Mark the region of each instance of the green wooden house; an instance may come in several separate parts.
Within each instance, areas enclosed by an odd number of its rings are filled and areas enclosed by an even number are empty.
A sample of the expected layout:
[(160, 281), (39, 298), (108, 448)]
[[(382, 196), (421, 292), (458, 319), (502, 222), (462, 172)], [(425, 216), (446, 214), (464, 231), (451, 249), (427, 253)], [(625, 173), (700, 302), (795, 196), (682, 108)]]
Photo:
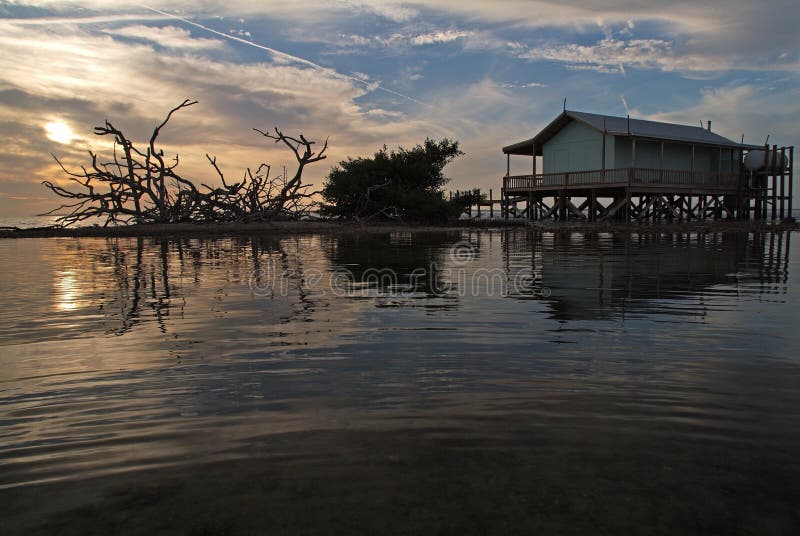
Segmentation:
[[(562, 219), (572, 216), (591, 219), (614, 217), (658, 218), (671, 215), (681, 218), (704, 217), (710, 213), (741, 218), (750, 208), (750, 200), (763, 198), (769, 185), (760, 176), (750, 178), (743, 165), (745, 153), (766, 148), (737, 142), (711, 131), (711, 120), (706, 128), (565, 110), (533, 138), (502, 147), (508, 159), (502, 190), (506, 209), (519, 201), (527, 201), (526, 216), (530, 218), (555, 217)], [(528, 157), (530, 174), (511, 175), (511, 155)], [(782, 190), (780, 198), (781, 207), (790, 197)], [(756, 203), (756, 210), (766, 210), (766, 205)], [(572, 204), (572, 198), (581, 198), (581, 205)], [(604, 204), (597, 199), (609, 199), (610, 205)], [(790, 157), (792, 148), (782, 148)], [(771, 193), (777, 196), (777, 185)]]

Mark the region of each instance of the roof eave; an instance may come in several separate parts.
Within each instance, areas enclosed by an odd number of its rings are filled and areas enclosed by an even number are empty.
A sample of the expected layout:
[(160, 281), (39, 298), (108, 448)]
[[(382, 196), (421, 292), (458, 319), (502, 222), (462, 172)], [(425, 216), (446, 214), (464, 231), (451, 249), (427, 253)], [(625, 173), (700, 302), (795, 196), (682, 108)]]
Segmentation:
[(607, 134), (619, 137), (634, 137), (638, 139), (661, 141), (666, 141), (678, 143), (699, 145), (719, 147), (731, 147), (749, 149), (756, 149), (763, 148), (763, 146), (739, 143), (732, 140), (728, 140), (720, 136), (721, 140), (715, 141), (711, 140), (707, 141), (675, 137), (646, 135), (625, 132), (623, 131), (607, 131)]

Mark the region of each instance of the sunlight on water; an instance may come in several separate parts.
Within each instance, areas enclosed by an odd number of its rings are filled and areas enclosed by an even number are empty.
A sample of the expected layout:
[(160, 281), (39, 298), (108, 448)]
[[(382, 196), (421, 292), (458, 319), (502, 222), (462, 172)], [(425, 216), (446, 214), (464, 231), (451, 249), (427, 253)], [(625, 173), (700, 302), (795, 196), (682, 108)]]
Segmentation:
[(75, 273), (68, 271), (56, 275), (54, 279), (54, 291), (56, 298), (56, 309), (66, 311), (75, 309), (79, 306), (78, 299), (78, 286)]

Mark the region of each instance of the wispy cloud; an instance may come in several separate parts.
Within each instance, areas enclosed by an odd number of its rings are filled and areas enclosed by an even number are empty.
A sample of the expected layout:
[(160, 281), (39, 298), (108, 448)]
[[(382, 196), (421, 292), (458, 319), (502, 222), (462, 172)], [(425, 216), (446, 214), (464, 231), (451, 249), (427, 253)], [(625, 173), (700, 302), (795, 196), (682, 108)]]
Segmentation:
[(194, 21), (147, 6), (141, 6), (146, 9), (150, 10), (161, 15), (167, 16), (219, 36), (256, 48), (269, 52), (278, 58), (287, 61), (300, 64), (326, 73), (333, 76), (345, 78), (367, 86), (371, 90), (378, 90), (398, 96), (424, 106), (429, 105), (413, 97), (382, 86), (376, 83), (369, 83), (356, 76), (352, 76), (340, 73), (331, 68), (325, 67), (310, 60), (275, 49), (237, 36), (224, 33)]
[(471, 32), (460, 30), (443, 30), (415, 35), (408, 38), (409, 43), (416, 46), (421, 46), (435, 44), (449, 43), (473, 35), (473, 33)]
[(511, 54), (527, 49), (525, 45), (516, 41), (499, 38), (490, 31), (446, 28), (433, 30), (425, 32), (398, 32), (382, 35), (367, 36), (355, 34), (340, 34), (336, 40), (327, 40), (334, 53), (347, 52), (351, 53), (356, 52), (349, 47), (378, 48), (386, 48), (398, 53), (416, 54), (415, 48), (441, 46), (446, 45), (457, 46), (466, 51), (496, 51)]
[(133, 25), (120, 28), (104, 30), (104, 32), (110, 35), (131, 38), (154, 43), (166, 48), (198, 50), (203, 49), (219, 48), (222, 44), (221, 40), (215, 39), (206, 39), (193, 37), (189, 31), (184, 29), (173, 26), (168, 26), (160, 27), (140, 25)]
[(662, 111), (648, 115), (653, 120), (691, 124), (698, 124), (700, 120), (713, 120), (714, 130), (737, 140), (742, 133), (746, 143), (762, 144), (768, 134), (779, 143), (791, 143), (800, 138), (800, 124), (795, 120), (800, 114), (800, 103), (797, 99), (797, 89), (793, 86), (775, 87), (770, 84), (752, 82), (748, 83), (739, 82), (715, 87), (706, 87), (700, 91), (699, 98), (695, 104), (668, 111)]
[(80, 25), (93, 25), (111, 23), (144, 22), (151, 21), (160, 21), (167, 20), (171, 17), (151, 13), (143, 14), (118, 13), (120, 14), (98, 15), (89, 15), (81, 17), (57, 17), (53, 16), (49, 17), (25, 18), (26, 17), (0, 18), (0, 22), (26, 26)]
[(519, 83), (517, 82), (504, 82), (499, 85), (505, 88), (544, 88), (548, 86), (542, 83), (536, 82)]
[[(595, 70), (599, 72), (624, 72), (624, 65), (640, 68), (651, 69), (658, 68), (666, 70), (674, 70), (680, 67), (689, 68), (700, 68), (700, 65), (694, 65), (688, 60), (676, 57), (672, 42), (659, 39), (640, 39), (622, 40), (611, 37), (607, 37), (592, 45), (584, 45), (571, 43), (560, 45), (544, 45), (531, 48), (519, 54), (520, 58), (536, 61), (553, 61), (562, 62), (572, 66)], [(712, 66), (703, 66), (704, 69)]]

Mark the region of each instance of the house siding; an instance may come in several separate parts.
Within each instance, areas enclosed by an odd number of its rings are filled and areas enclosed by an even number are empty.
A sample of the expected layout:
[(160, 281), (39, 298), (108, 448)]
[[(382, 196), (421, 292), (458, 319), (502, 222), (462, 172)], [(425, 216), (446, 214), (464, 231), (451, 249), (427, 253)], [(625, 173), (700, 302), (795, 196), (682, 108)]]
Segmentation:
[[(577, 121), (572, 121), (563, 128), (552, 138), (543, 145), (543, 173), (558, 173), (602, 169), (602, 133)], [(606, 168), (614, 168), (614, 136), (606, 136)]]
[[(664, 157), (663, 168), (674, 170), (692, 170), (692, 148), (690, 144), (684, 144), (664, 142)], [(636, 140), (636, 160), (635, 167), (656, 169), (660, 169), (660, 142), (641, 139)], [(716, 172), (720, 166), (719, 159), (719, 148), (695, 145), (695, 153), (694, 170), (701, 172)], [(615, 140), (615, 153), (614, 158), (615, 166), (620, 168), (633, 167), (632, 154), (632, 142), (630, 138), (619, 136)], [(730, 149), (722, 149), (721, 172), (739, 171), (739, 163), (732, 160), (732, 153)]]

